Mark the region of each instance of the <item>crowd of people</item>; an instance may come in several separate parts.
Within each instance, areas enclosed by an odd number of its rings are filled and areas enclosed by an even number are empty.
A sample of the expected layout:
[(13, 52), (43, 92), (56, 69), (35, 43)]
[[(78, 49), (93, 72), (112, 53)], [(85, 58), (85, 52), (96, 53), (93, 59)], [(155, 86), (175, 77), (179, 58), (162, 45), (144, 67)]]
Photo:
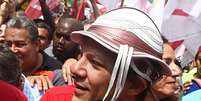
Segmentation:
[(192, 99), (196, 101), (201, 101), (200, 91), (201, 85), (201, 48), (197, 53), (195, 59), (184, 68), (182, 68), (169, 41), (161, 34), (158, 27), (149, 15), (139, 9), (124, 7), (112, 10), (103, 14), (99, 13), (96, 6), (94, 6), (94, 0), (89, 0), (93, 6), (95, 14), (91, 19), (84, 18), (80, 20), (75, 18), (72, 13), (73, 9), (67, 2), (68, 0), (61, 1), (61, 5), (57, 7), (60, 9), (63, 3), (63, 10), (56, 14), (50, 10), (44, 0), (39, 0), (39, 5), (41, 6), (42, 18), (32, 19), (26, 15), (25, 10), (30, 0), (0, 0), (0, 88), (0, 98), (3, 101), (192, 101)]

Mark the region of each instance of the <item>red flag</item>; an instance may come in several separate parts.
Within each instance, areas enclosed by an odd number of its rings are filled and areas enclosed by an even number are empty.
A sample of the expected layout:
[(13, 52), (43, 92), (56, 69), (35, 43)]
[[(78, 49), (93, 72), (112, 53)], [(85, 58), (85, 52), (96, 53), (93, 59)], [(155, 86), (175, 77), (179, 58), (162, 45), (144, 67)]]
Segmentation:
[(77, 11), (76, 19), (79, 20), (84, 20), (85, 19), (84, 12), (84, 11), (86, 4), (85, 0), (81, 0), (81, 1), (78, 12)]
[(98, 2), (106, 7), (107, 11), (109, 11), (116, 8), (119, 8), (120, 5), (118, 4), (121, 3), (121, 0), (97, 0)]
[[(37, 0), (31, 0), (28, 6), (25, 11), (25, 14), (32, 19), (35, 19), (41, 16), (42, 15), (41, 11), (41, 7), (39, 1)], [(50, 10), (52, 10), (56, 8), (57, 7), (58, 7), (60, 0), (46, 0), (46, 4), (47, 4)]]
[(76, 0), (74, 0), (71, 10), (69, 15), (74, 18), (76, 18), (76, 17), (78, 10), (78, 1)]

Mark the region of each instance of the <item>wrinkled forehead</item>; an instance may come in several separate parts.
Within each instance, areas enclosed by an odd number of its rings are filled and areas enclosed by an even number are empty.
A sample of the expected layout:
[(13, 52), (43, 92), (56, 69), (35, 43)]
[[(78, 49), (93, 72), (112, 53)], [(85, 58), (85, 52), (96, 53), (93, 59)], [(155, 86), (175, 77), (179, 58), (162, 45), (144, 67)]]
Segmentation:
[(28, 31), (26, 29), (22, 28), (6, 28), (5, 33), (5, 39), (8, 40), (14, 40), (12, 41), (17, 40), (31, 40), (31, 36), (30, 36)]
[(106, 52), (110, 54), (115, 54), (115, 53), (111, 51), (99, 43), (95, 40), (89, 37), (85, 36), (79, 36), (77, 41), (74, 42), (78, 43), (81, 47), (85, 48), (83, 47), (89, 48), (93, 48), (91, 49), (98, 50), (104, 52)]
[[(18, 28), (10, 27), (6, 27), (5, 32), (6, 35), (17, 35), (15, 36), (22, 35), (28, 35), (29, 33), (27, 29), (23, 28)], [(17, 34), (18, 33), (20, 34)]]
[(80, 36), (79, 41), (75, 41), (80, 45), (81, 49), (81, 51), (87, 53), (89, 53), (93, 55), (98, 59), (100, 59), (103, 63), (107, 64), (108, 67), (113, 68), (115, 62), (117, 57), (117, 54), (111, 51), (105, 47), (94, 40), (88, 37), (84, 36)]

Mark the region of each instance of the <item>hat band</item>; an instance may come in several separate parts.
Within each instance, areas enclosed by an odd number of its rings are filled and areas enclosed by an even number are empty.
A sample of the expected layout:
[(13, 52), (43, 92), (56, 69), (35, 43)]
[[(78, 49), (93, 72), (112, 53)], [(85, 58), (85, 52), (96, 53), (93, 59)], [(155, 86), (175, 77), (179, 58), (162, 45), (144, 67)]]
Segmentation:
[(102, 38), (108, 42), (113, 44), (117, 46), (118, 48), (120, 45), (121, 44), (126, 44), (130, 47), (136, 48), (135, 49), (135, 51), (139, 51), (143, 52), (148, 53), (159, 58), (163, 57), (162, 56), (162, 54), (158, 52), (153, 49), (148, 45), (144, 42), (131, 32), (121, 30), (114, 28), (112, 28), (104, 26), (97, 25), (93, 25), (87, 30), (94, 33)]

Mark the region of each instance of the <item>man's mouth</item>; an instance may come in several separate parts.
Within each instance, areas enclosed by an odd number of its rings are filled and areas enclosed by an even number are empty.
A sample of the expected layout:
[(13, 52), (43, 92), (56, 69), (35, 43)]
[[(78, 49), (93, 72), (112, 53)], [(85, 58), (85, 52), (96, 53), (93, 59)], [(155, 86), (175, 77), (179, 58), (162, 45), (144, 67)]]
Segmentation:
[(22, 56), (17, 54), (16, 54), (19, 59), (22, 59)]
[(167, 83), (176, 83), (176, 81), (172, 80), (174, 81), (170, 81)]
[(89, 91), (89, 88), (83, 84), (77, 83), (75, 83), (75, 87), (76, 89), (75, 90), (76, 94), (82, 94), (87, 91)]
[(60, 46), (56, 46), (56, 50), (61, 51), (63, 51), (63, 47), (59, 45)]
[(84, 90), (89, 90), (88, 87), (85, 86), (77, 83), (75, 83), (76, 88)]

